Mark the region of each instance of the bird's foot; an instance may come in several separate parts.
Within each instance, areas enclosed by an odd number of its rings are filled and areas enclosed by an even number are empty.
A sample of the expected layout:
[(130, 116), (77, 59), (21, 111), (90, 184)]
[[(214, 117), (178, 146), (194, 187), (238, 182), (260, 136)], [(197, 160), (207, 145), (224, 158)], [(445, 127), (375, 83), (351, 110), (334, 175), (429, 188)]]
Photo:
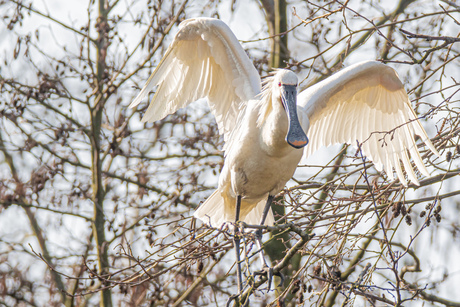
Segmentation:
[(236, 306), (247, 307), (249, 306), (249, 299), (247, 299), (244, 303), (240, 301), (240, 296), (235, 294), (236, 295), (231, 295), (228, 299), (226, 305), (226, 307), (230, 307), (233, 300), (234, 301), (235, 301)]
[(284, 282), (285, 279), (283, 274), (280, 272), (274, 272), (273, 267), (270, 267), (266, 265), (264, 265), (262, 269), (259, 271), (254, 272), (254, 277), (259, 276), (265, 276), (267, 277), (268, 287), (268, 291), (270, 291), (271, 287), (272, 279), (273, 281), (273, 276), (278, 276), (280, 279), (280, 283), (276, 286), (278, 287), (282, 286)]

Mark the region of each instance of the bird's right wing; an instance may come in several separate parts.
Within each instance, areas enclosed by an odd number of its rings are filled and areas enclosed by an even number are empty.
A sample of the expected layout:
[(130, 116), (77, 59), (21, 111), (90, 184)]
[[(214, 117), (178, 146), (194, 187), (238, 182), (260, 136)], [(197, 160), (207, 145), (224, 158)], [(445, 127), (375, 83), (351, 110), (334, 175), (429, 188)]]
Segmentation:
[(419, 184), (411, 164), (408, 153), (419, 170), (425, 175), (429, 175), (423, 163), (414, 138), (414, 134), (419, 135), (428, 148), (435, 154), (439, 155), (417, 118), (403, 85), (396, 73), (391, 67), (375, 61), (369, 61), (353, 65), (341, 71), (305, 90), (298, 97), (299, 110), (309, 121), (310, 127), (307, 134), (311, 142), (304, 148), (306, 157), (320, 147), (338, 143), (348, 143), (356, 146), (357, 140), (361, 145), (363, 153), (372, 160), (379, 171), (385, 170), (390, 179), (394, 179), (393, 168), (402, 183), (408, 185), (400, 164), (402, 163), (409, 179), (414, 183)]
[(154, 96), (142, 120), (152, 122), (161, 119), (196, 100), (207, 97), (209, 102), (210, 108), (216, 118), (220, 133), (224, 135), (225, 141), (236, 124), (238, 116), (242, 103), (254, 98), (260, 92), (261, 82), (257, 71), (236, 38), (233, 33), (225, 23), (217, 19), (207, 18), (197, 18), (184, 21), (180, 24), (178, 32), (163, 58), (135, 100), (131, 103), (130, 107), (136, 107), (141, 101), (154, 87), (158, 86)]

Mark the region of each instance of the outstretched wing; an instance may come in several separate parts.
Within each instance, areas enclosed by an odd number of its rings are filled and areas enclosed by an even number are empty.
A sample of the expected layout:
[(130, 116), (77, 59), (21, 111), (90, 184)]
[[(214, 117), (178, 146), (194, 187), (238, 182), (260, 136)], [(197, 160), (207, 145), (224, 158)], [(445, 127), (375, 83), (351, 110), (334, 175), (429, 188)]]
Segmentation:
[(226, 138), (235, 125), (241, 104), (255, 97), (260, 91), (260, 78), (255, 68), (229, 27), (223, 22), (217, 19), (207, 18), (197, 18), (183, 21), (179, 26), (179, 30), (163, 58), (135, 100), (131, 103), (130, 107), (137, 106), (141, 101), (154, 87), (159, 86), (142, 120), (151, 122), (161, 119), (194, 101), (201, 98), (208, 97), (210, 108), (216, 118), (220, 133)]
[(422, 160), (414, 139), (414, 134), (419, 135), (423, 141), (434, 154), (439, 155), (426, 134), (410, 104), (408, 96), (396, 72), (388, 66), (374, 61), (368, 61), (351, 66), (318, 83), (299, 94), (298, 100), (299, 108), (308, 118), (310, 122), (310, 127), (307, 134), (310, 140), (305, 150), (305, 156), (309, 155), (321, 146), (326, 146), (337, 143), (345, 143), (356, 145), (356, 141), (360, 142), (363, 153), (372, 160), (378, 171), (384, 169), (390, 179), (394, 180), (393, 168), (402, 183), (408, 185), (401, 167), (401, 160), (409, 179), (415, 184), (419, 184), (410, 162), (408, 151), (418, 169), (425, 175), (429, 175)]

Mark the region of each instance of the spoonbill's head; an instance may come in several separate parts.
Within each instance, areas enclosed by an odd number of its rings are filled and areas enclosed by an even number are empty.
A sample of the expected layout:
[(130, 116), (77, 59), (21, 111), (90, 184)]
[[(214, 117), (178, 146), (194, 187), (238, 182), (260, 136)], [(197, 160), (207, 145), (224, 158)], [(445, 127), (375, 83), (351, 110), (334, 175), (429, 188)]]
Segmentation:
[(278, 71), (274, 77), (273, 85), (274, 98), (280, 100), (287, 114), (288, 120), (288, 132), (285, 139), (287, 143), (295, 148), (301, 148), (307, 145), (308, 139), (300, 124), (297, 113), (297, 91), (298, 79), (295, 73), (285, 69), (283, 69)]

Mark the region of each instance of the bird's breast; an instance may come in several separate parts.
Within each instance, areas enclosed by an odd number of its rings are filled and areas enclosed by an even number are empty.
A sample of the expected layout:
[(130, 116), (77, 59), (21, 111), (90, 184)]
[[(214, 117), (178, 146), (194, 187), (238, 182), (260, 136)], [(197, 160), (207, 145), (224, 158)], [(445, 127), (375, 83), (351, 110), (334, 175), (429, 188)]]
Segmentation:
[[(278, 193), (292, 176), (301, 158), (303, 152), (302, 149), (296, 149), (286, 143), (283, 139), (279, 147), (276, 146), (276, 141), (272, 138), (273, 143), (266, 143), (260, 135), (252, 134), (246, 134), (238, 145), (238, 150), (233, 151), (233, 155), (227, 158), (225, 162), (231, 170), (231, 177), (232, 189), (235, 195), (241, 195), (245, 198), (252, 199), (257, 199), (265, 197), (268, 193), (272, 195)], [(258, 133), (262, 133), (261, 128)]]
[(267, 196), (267, 194), (274, 195), (280, 191), (292, 176), (301, 158), (303, 150), (292, 147), (285, 140), (288, 128), (287, 117), (285, 113), (272, 112), (266, 119), (262, 125), (257, 125), (257, 117), (259, 113), (257, 109), (248, 108), (247, 113), (239, 126), (233, 135), (235, 139), (226, 153), (226, 158), (220, 181), (220, 188), (224, 187), (234, 197), (241, 195), (244, 199), (258, 201)]

